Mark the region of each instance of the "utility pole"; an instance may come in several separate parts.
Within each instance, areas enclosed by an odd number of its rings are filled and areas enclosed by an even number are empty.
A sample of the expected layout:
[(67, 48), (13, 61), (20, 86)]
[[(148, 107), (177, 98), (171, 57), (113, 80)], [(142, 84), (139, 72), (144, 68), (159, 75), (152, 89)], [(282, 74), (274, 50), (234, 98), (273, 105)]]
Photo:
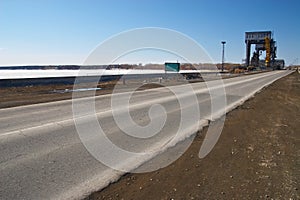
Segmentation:
[(224, 41), (220, 42), (222, 43), (222, 68), (221, 69), (223, 73), (224, 70), (224, 54), (225, 46), (226, 42)]

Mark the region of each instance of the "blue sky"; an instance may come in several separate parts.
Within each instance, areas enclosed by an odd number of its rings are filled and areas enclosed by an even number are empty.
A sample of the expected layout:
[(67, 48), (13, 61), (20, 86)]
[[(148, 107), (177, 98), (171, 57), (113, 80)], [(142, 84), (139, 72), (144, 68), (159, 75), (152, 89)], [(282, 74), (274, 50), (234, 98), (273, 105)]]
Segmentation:
[(230, 62), (241, 62), (245, 55), (244, 31), (274, 30), (274, 36), (277, 42), (279, 58), (284, 58), (288, 65), (300, 57), (300, 0), (253, 0), (249, 1), (239, 0), (185, 0), (180, 1), (172, 0), (107, 0), (103, 1), (87, 0), (0, 0), (0, 65), (39, 64), (81, 64), (92, 50), (99, 44), (108, 38), (123, 31), (135, 28), (148, 27), (158, 27), (176, 30), (194, 39), (208, 52), (214, 62), (221, 62), (221, 40), (227, 41), (225, 54), (225, 61)]

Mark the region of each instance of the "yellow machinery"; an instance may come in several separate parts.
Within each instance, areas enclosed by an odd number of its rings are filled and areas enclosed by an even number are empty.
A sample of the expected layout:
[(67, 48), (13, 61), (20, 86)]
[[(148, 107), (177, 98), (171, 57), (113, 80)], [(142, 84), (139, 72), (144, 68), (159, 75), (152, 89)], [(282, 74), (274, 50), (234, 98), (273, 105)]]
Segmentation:
[(265, 42), (264, 46), (265, 44), (266, 56), (265, 63), (266, 67), (269, 67), (270, 66), (271, 52), (270, 39), (269, 37), (265, 37)]

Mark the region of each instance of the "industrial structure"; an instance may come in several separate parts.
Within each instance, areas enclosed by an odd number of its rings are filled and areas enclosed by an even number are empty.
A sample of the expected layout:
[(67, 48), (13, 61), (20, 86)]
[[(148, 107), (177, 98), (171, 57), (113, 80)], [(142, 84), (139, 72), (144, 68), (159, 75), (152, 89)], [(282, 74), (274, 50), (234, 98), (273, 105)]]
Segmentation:
[[(255, 68), (260, 67), (262, 66), (262, 62), (263, 62), (263, 66), (267, 67), (268, 68), (270, 67), (274, 69), (283, 69), (284, 67), (284, 60), (276, 60), (277, 56), (276, 53), (277, 49), (276, 42), (273, 37), (273, 33), (270, 31), (259, 31), (257, 32), (245, 32), (246, 54), (246, 67), (249, 68), (250, 66)], [(251, 45), (255, 43), (255, 50), (251, 59), (250, 61)], [(259, 57), (262, 53), (262, 51), (266, 51), (266, 56), (264, 60), (262, 61)]]

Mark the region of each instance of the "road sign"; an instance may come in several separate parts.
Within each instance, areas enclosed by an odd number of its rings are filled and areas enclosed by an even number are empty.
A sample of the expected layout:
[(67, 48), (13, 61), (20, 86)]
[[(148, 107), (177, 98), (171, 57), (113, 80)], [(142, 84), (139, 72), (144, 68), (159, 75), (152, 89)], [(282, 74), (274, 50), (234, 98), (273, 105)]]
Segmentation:
[(165, 63), (165, 71), (172, 71), (179, 72), (180, 68), (180, 63)]

